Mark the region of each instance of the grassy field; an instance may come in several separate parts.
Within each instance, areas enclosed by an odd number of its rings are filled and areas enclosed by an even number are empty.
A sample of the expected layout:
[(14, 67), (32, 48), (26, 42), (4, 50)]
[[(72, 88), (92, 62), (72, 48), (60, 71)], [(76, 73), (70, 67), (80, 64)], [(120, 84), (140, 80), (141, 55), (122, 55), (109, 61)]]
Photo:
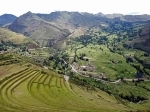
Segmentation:
[[(115, 94), (109, 94), (97, 88), (93, 90), (88, 89), (83, 86), (78, 86), (73, 83), (68, 83), (63, 77), (63, 75), (59, 75), (56, 73), (51, 71), (22, 60), (18, 57), (14, 57), (17, 55), (7, 54), (3, 54), (0, 58), (4, 65), (0, 66), (0, 111), (3, 112), (56, 112), (54, 111), (61, 112), (113, 112), (131, 111), (143, 110), (145, 111), (149, 109), (149, 99), (141, 103), (142, 105), (134, 103), (130, 103), (119, 98), (114, 95), (120, 93), (126, 94), (130, 94), (129, 90), (132, 92), (136, 91), (138, 96), (140, 94), (146, 97), (150, 95), (148, 92), (149, 86), (144, 87), (147, 89), (142, 89), (142, 87), (146, 85), (144, 82), (136, 87), (132, 83), (126, 84), (122, 83), (118, 85), (113, 84), (107, 85), (109, 84), (102, 84), (99, 86), (107, 86), (108, 90), (112, 90)], [(93, 47), (92, 50), (98, 50), (99, 46)], [(105, 51), (109, 50), (103, 46), (100, 46)], [(14, 59), (19, 60), (14, 63), (13, 62)], [(103, 53), (101, 50), (100, 53), (95, 55), (99, 55)], [(84, 49), (80, 49), (86, 51), (86, 48), (82, 48)], [(86, 47), (88, 50), (90, 45)], [(93, 55), (89, 53), (87, 56)], [(81, 53), (79, 48), (78, 53)], [(129, 91), (126, 91), (127, 87)], [(94, 63), (94, 58), (92, 59)], [(100, 62), (103, 60), (99, 61)]]
[(19, 34), (18, 34), (9, 30), (4, 28), (0, 28), (0, 35), (1, 35), (0, 39), (4, 41), (5, 42), (11, 42), (18, 45), (21, 44), (30, 43), (30, 42), (36, 45), (36, 43), (32, 40), (30, 38), (23, 36), (25, 35)]
[[(63, 77), (51, 72), (44, 74), (39, 71), (37, 66), (37, 70), (30, 68), (26, 68), (22, 67), (25, 68), (21, 70), (21, 69), (12, 74), (5, 77), (1, 78), (0, 85), (0, 111), (3, 112), (9, 111), (22, 112), (27, 112), (36, 111), (40, 112), (59, 111), (63, 112), (78, 111), (111, 111), (123, 110), (122, 111), (129, 109), (124, 106), (119, 104), (118, 104), (114, 97), (109, 95), (106, 93), (100, 90), (88, 92), (83, 88), (79, 88), (78, 86), (71, 84), (72, 89), (75, 93), (75, 94), (70, 91), (66, 82), (63, 78)], [(112, 107), (108, 107), (108, 105), (113, 105)], [(16, 66), (16, 67), (19, 65), (13, 65)], [(16, 69), (15, 67), (13, 68)]]
[[(118, 54), (119, 53), (114, 53), (110, 52), (110, 50), (104, 45), (98, 45), (90, 44), (85, 47), (82, 47), (82, 45), (79, 45), (75, 48), (77, 48), (77, 55), (79, 56), (84, 53), (89, 60), (88, 62), (86, 61), (78, 60), (77, 63), (82, 66), (86, 65), (90, 63), (90, 64), (94, 64), (98, 73), (105, 73), (107, 77), (113, 80), (117, 78), (122, 76), (126, 78), (129, 78), (134, 77), (135, 73), (136, 73), (136, 69), (126, 62), (126, 60), (123, 56)], [(71, 56), (74, 56), (74, 50), (70, 48), (70, 49), (68, 48), (66, 52)]]

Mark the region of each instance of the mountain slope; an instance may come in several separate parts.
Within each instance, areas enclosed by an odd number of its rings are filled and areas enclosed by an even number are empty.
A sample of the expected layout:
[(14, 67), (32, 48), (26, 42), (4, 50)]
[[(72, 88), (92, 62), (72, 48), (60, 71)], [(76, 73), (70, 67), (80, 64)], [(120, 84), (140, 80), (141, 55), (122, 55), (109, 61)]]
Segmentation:
[(29, 12), (25, 14), (16, 19), (12, 24), (8, 26), (9, 29), (15, 32), (24, 34), (24, 35), (32, 38), (38, 42), (43, 46), (47, 46), (51, 45), (51, 41), (55, 42), (64, 37), (68, 35), (70, 32), (67, 30), (59, 28), (46, 21), (45, 21), (34, 14), (30, 12)]
[(112, 19), (118, 18), (123, 21), (132, 22), (145, 21), (146, 21), (150, 20), (150, 15), (145, 14), (143, 15), (126, 15), (114, 13), (115, 14), (106, 14), (105, 17)]
[(37, 45), (34, 41), (29, 38), (24, 36), (25, 35), (19, 34), (18, 34), (9, 30), (4, 28), (0, 28), (0, 42), (5, 43), (12, 43), (14, 45), (19, 45), (28, 44), (29, 46), (29, 44), (33, 46), (37, 46)]
[(113, 14), (105, 15), (101, 13), (97, 14), (84, 13), (74, 12), (60, 11), (56, 11), (58, 12), (53, 12), (49, 14), (36, 14), (29, 12), (26, 13), (16, 19), (13, 23), (8, 26), (8, 30), (9, 29), (15, 32), (24, 34), (26, 36), (30, 37), (40, 44), (42, 46), (53, 46), (57, 44), (61, 41), (63, 42), (62, 40), (66, 39), (67, 37), (71, 38), (78, 37), (85, 34), (88, 30), (88, 29), (96, 27), (100, 30), (105, 27), (109, 26), (113, 23), (116, 22), (120, 22), (118, 23), (119, 25), (121, 21), (130, 22), (131, 22), (132, 25), (132, 22), (142, 21), (146, 21), (150, 19), (150, 16), (148, 15), (131, 15)]
[(148, 24), (139, 32), (139, 36), (137, 37), (134, 38), (136, 39), (132, 39), (134, 40), (128, 42), (127, 44), (130, 46), (134, 46), (132, 47), (138, 49), (145, 51), (150, 54), (150, 43), (149, 45), (150, 41), (150, 24)]
[(0, 18), (0, 26), (2, 26), (9, 23), (13, 22), (17, 17), (11, 14), (3, 14), (5, 15), (1, 15)]
[[(97, 89), (95, 91), (93, 90), (89, 90), (87, 91), (85, 87), (81, 86), (79, 87), (71, 83), (70, 83), (63, 78), (63, 75), (58, 75), (57, 73), (53, 72), (50, 70), (45, 70), (42, 68), (38, 66), (25, 61), (25, 58), (19, 56), (7, 54), (3, 54), (1, 57), (1, 61), (0, 64), (6, 63), (8, 64), (4, 66), (6, 67), (0, 66), (0, 83), (1, 81), (0, 88), (0, 111), (3, 112), (31, 112), (35, 111), (38, 112), (77, 112), (81, 111), (96, 112), (100, 111), (107, 112), (119, 112), (116, 110), (125, 111), (129, 110), (127, 107), (121, 104), (116, 100), (114, 96), (107, 94), (107, 93)], [(13, 63), (7, 63), (10, 61), (12, 62), (12, 60), (18, 60)], [(112, 106), (107, 106), (109, 105), (114, 105)]]
[(98, 17), (92, 14), (88, 13), (71, 12), (64, 11), (60, 11), (62, 12), (59, 11), (57, 12), (53, 12), (49, 14), (35, 14), (39, 17), (47, 21), (51, 22), (56, 25), (61, 27), (66, 28), (70, 30), (73, 30), (79, 27), (91, 27), (96, 25), (100, 23), (101, 22), (106, 22), (107, 18), (103, 17), (104, 16)]
[[(29, 12), (26, 13), (16, 19), (12, 24), (8, 26), (8, 30), (9, 29), (15, 32), (24, 34), (25, 35), (32, 38), (38, 42), (42, 46), (51, 46), (53, 45), (60, 40), (61, 40), (67, 37), (71, 34), (77, 36), (84, 35), (83, 34), (87, 31), (85, 30), (96, 25), (100, 25), (107, 22), (107, 18), (102, 16), (100, 17), (96, 16), (92, 14), (87, 13), (71, 12), (63, 11), (61, 12), (53, 12), (49, 14), (36, 14)], [(83, 32), (81, 33), (80, 33), (77, 35), (77, 32)]]

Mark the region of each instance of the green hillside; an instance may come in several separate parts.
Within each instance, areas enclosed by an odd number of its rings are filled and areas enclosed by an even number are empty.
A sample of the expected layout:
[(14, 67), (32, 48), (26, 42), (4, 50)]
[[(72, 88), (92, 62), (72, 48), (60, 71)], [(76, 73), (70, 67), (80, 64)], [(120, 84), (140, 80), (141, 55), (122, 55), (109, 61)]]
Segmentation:
[(133, 111), (146, 112), (150, 110), (150, 84), (149, 86), (150, 78), (150, 47), (149, 43), (150, 31), (149, 19), (149, 15), (127, 15), (115, 14), (111, 15), (82, 13), (76, 12), (59, 11), (48, 14), (36, 14), (29, 12), (17, 18), (14, 22), (6, 27), (14, 32), (1, 28), (0, 31), (1, 47), (5, 47), (10, 49), (1, 49), (0, 60), (0, 111), (25, 112), (49, 112), (53, 111), (68, 112), (80, 112), (89, 111), (100, 112)]
[[(115, 112), (120, 110), (124, 111), (130, 109), (130, 108), (117, 103), (118, 102), (113, 96), (106, 93), (102, 91), (97, 89), (96, 91), (88, 91), (83, 87), (79, 87), (71, 83), (68, 83), (63, 77), (63, 75), (58, 75), (58, 74), (51, 71), (45, 70), (42, 68), (16, 58), (14, 54), (14, 56), (12, 55), (6, 54), (4, 55), (0, 55), (1, 63), (4, 62), (6, 63), (0, 66), (1, 73), (0, 71), (0, 74), (1, 79), (0, 82), (0, 111), (3, 112), (14, 112), (12, 111), (19, 112), (27, 112), (36, 111), (40, 112), (51, 111), (58, 111), (62, 112), (62, 111), (66, 112), (75, 111), (106, 111), (104, 112), (110, 111), (110, 110)], [(10, 60), (14, 60), (15, 58), (16, 60), (15, 62), (17, 63), (15, 63)], [(10, 61), (13, 63), (8, 63), (8, 61)], [(108, 105), (112, 105), (109, 108)]]
[[(78, 37), (72, 38), (68, 38), (64, 40), (65, 44), (66, 44), (64, 48), (60, 50), (54, 55), (49, 56), (44, 62), (44, 65), (48, 66), (59, 73), (66, 74), (70, 76), (71, 82), (77, 85), (86, 87), (87, 91), (90, 89), (95, 90), (95, 88), (99, 88), (100, 90), (104, 91), (109, 94), (112, 95), (120, 102), (124, 105), (131, 107), (140, 111), (147, 111), (148, 109), (150, 93), (149, 92), (150, 73), (149, 66), (149, 55), (144, 51), (135, 47), (128, 46), (126, 45), (129, 41), (133, 42), (140, 37), (135, 37), (140, 33), (137, 31), (144, 30), (144, 26), (148, 23), (136, 23), (134, 24), (126, 22), (115, 22), (111, 22), (109, 26), (103, 28), (99, 27), (94, 27), (90, 28), (86, 34)], [(149, 35), (149, 33), (146, 34)], [(143, 106), (138, 106), (141, 105)]]
[[(147, 111), (150, 109), (148, 105), (150, 104), (149, 100), (147, 98), (150, 94), (149, 89), (148, 82), (143, 82), (137, 83), (137, 86), (135, 86), (135, 82), (121, 82), (117, 84), (109, 82), (102, 81), (97, 81), (92, 78), (88, 78), (75, 74), (67, 72), (68, 76), (64, 76), (63, 74), (59, 74), (42, 66), (41, 68), (37, 63), (33, 63), (28, 57), (24, 58), (24, 57), (17, 54), (11, 53), (12, 54), (6, 53), (8, 54), (1, 54), (0, 57), (0, 112), (30, 112), (34, 111), (39, 112), (46, 112), (53, 111), (68, 112), (72, 111), (74, 112), (83, 111), (102, 112), (100, 111), (109, 112), (115, 112), (120, 111), (124, 112), (129, 111)], [(142, 103), (136, 103), (140, 100), (138, 99), (142, 99)], [(68, 82), (67, 77), (70, 77)], [(127, 98), (132, 98), (132, 96), (134, 100)], [(129, 102), (132, 101), (132, 103)]]
[(16, 33), (4, 28), (0, 28), (0, 41), (1, 47), (9, 46), (13, 47), (12, 46), (16, 47), (17, 46), (27, 46), (33, 48), (40, 46), (38, 45), (37, 44), (37, 43), (31, 39), (27, 37), (24, 36), (24, 35)]

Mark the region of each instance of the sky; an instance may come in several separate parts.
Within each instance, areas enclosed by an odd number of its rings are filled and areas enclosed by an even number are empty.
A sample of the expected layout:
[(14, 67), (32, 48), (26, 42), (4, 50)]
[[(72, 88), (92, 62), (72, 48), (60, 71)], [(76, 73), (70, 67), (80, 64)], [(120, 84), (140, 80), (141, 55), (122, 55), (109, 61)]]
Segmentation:
[(7, 13), (8, 14), (13, 14), (17, 16), (19, 16), (29, 11), (33, 12), (34, 13), (46, 13), (48, 14), (55, 11), (71, 11), (86, 12), (95, 14), (100, 12), (106, 14), (118, 13), (127, 14), (150, 14), (150, 0), (2, 0), (1, 2), (0, 11), (0, 15)]

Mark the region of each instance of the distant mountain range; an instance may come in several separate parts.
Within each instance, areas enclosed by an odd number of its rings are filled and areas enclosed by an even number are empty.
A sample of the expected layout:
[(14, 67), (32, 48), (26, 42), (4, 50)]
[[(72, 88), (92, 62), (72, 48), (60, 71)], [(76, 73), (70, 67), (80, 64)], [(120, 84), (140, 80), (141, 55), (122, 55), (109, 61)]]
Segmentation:
[(88, 31), (88, 29), (93, 27), (97, 27), (101, 28), (109, 26), (111, 22), (112, 23), (116, 21), (131, 22), (141, 22), (150, 20), (150, 15), (132, 15), (112, 14), (104, 14), (100, 13), (96, 14), (84, 13), (74, 12), (60, 11), (56, 11), (58, 12), (53, 12), (49, 14), (37, 14), (30, 12), (28, 12), (24, 14), (19, 17), (17, 17), (13, 15), (9, 15), (7, 14), (0, 16), (0, 24), (1, 26), (5, 25), (5, 27), (17, 33), (20, 33), (26, 36), (30, 37), (40, 44), (42, 46), (52, 46), (59, 41), (60, 41), (66, 38), (72, 38), (77, 37), (84, 34)]
[(129, 22), (133, 22), (144, 21), (150, 20), (150, 15), (145, 14), (143, 15), (127, 15), (119, 14), (115, 13), (117, 14), (113, 13), (115, 14), (108, 14), (104, 16), (111, 19), (117, 18), (123, 21)]

